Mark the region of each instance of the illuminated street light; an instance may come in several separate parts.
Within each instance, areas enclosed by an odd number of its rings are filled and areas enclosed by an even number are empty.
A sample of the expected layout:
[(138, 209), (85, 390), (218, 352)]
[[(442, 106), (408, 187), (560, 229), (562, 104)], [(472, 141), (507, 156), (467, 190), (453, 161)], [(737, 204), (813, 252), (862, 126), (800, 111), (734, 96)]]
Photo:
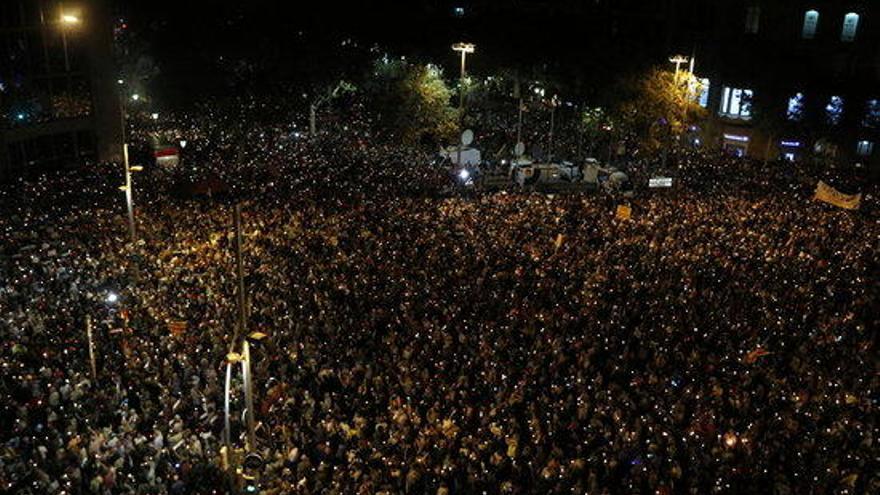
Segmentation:
[(69, 25), (77, 25), (81, 23), (81, 19), (77, 15), (69, 13), (62, 13), (60, 20), (62, 24)]
[(467, 53), (475, 53), (475, 44), (469, 43), (461, 43), (457, 43), (452, 46), (454, 51), (459, 51)]
[(139, 101), (140, 100), (140, 96), (138, 93), (134, 93), (131, 98), (135, 101)]
[(112, 304), (116, 303), (118, 301), (119, 297), (115, 292), (109, 292), (107, 296), (106, 297), (106, 302)]
[(61, 32), (65, 65), (65, 71), (69, 73), (70, 71), (70, 66), (68, 45), (67, 36), (68, 30), (78, 26), (82, 23), (81, 17), (71, 12), (66, 12), (62, 10), (59, 17), (59, 22), (61, 26)]
[(152, 112), (151, 117), (154, 120), (158, 120), (159, 118), (159, 114), (157, 113), (153, 113)]
[(453, 45), (452, 46), (453, 51), (460, 52), (461, 54), (460, 87), (459, 109), (463, 109), (464, 99), (464, 88), (466, 73), (466, 59), (467, 55), (475, 52), (476, 44), (460, 42)]
[(674, 64), (676, 68), (675, 71), (675, 80), (678, 81), (678, 77), (680, 70), (681, 65), (684, 64), (689, 63), (691, 58), (683, 55), (676, 55), (669, 58), (669, 61)]
[[(461, 54), (460, 80), (459, 91), (459, 116), (463, 125), (464, 120), (464, 99), (466, 70), (466, 58), (468, 53), (475, 53), (476, 45), (472, 43), (467, 43), (461, 42), (452, 45), (453, 51), (460, 52)], [(462, 144), (460, 143), (458, 147), (458, 164), (461, 165)]]

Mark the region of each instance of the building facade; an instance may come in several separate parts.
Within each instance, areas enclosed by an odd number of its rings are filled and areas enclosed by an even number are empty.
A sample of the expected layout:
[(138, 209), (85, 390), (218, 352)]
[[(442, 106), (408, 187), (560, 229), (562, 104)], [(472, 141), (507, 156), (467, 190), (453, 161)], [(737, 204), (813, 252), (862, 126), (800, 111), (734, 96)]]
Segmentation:
[[(548, 60), (557, 52), (561, 53), (562, 63), (582, 67), (585, 73), (617, 74), (660, 62), (675, 54), (696, 56), (695, 73), (708, 89), (699, 96), (710, 116), (693, 134), (694, 142), (703, 146), (727, 148), (730, 152), (762, 159), (818, 160), (843, 165), (861, 164), (880, 173), (880, 7), (873, 2), (842, 0), (658, 0), (649, 2), (638, 0), (517, 0), (503, 3), (489, 0), (431, 0), (428, 4), (478, 33), (509, 10), (520, 13), (513, 26), (541, 26), (540, 32), (553, 32), (548, 41), (530, 30), (527, 46), (539, 46), (537, 60)], [(603, 81), (586, 78), (585, 85), (599, 84)], [(552, 50), (546, 47), (556, 39), (563, 40)]]
[(765, 0), (742, 0), (727, 2), (678, 2), (679, 19), (700, 19), (677, 32), (676, 48), (684, 53), (696, 55), (696, 74), (708, 88), (701, 101), (712, 116), (704, 127), (704, 142), (717, 144), (735, 153), (762, 159), (817, 160), (843, 165), (859, 165), (878, 170), (880, 150), (874, 148), (880, 141), (880, 8), (868, 2), (812, 1), (780, 2)]
[(112, 57), (112, 26), (102, 4), (95, 0), (60, 1), (56, 0), (3, 0), (0, 4), (0, 179), (30, 176), (41, 172), (73, 167), (89, 161), (117, 161), (121, 158), (122, 138), (122, 119)]

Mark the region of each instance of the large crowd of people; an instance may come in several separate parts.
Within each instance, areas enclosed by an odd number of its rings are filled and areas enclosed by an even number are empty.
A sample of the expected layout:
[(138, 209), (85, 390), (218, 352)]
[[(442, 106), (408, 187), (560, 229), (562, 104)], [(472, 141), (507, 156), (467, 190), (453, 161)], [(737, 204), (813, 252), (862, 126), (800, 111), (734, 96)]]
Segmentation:
[[(463, 195), (449, 194), (445, 176), (422, 150), (385, 143), (356, 110), (319, 137), (304, 138), (279, 108), (250, 104), (262, 120), (214, 107), (205, 115), (174, 119), (162, 139), (187, 139), (179, 172), (153, 170), (135, 180), (138, 242), (130, 244), (116, 166), (101, 165), (0, 188), (0, 492), (43, 494), (158, 494), (227, 493), (230, 486), (219, 461), (224, 427), (224, 372), (237, 317), (232, 203), (242, 207), (248, 329), (269, 335), (252, 349), (257, 449), (265, 460), (258, 482), (264, 494), (651, 493), (878, 493), (877, 461), (877, 405), (880, 383), (876, 359), (879, 227), (874, 190), (859, 211), (840, 210), (810, 199), (812, 183), (778, 165), (771, 167), (713, 154), (683, 154), (672, 161), (685, 179), (670, 191), (640, 191), (632, 201), (629, 220), (614, 215), (621, 199), (600, 193), (548, 195), (514, 191)], [(210, 175), (226, 186), (221, 194), (195, 198), (170, 193), (183, 174), (194, 181)], [(234, 379), (232, 430), (235, 446), (243, 446), (243, 394), (237, 373)], [(94, 377), (90, 364), (90, 332), (96, 364)], [(148, 133), (136, 128), (134, 138), (146, 143)]]

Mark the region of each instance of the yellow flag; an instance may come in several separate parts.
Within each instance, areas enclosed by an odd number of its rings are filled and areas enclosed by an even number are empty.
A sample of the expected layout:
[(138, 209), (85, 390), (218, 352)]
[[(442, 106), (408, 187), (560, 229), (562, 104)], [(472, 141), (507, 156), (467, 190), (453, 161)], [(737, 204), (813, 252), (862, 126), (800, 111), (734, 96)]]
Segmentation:
[(517, 453), (518, 445), (518, 441), (516, 437), (512, 438), (508, 438), (505, 440), (507, 444), (507, 456), (511, 458), (515, 458)]
[(564, 234), (559, 233), (554, 243), (554, 244), (557, 251), (560, 249), (564, 242), (565, 238)]
[(618, 205), (616, 212), (616, 218), (623, 220), (627, 220), (631, 219), (632, 211), (630, 205)]
[(841, 208), (855, 210), (860, 208), (861, 194), (857, 194), (851, 195), (842, 193), (820, 180), (816, 187), (815, 195), (814, 199), (828, 203)]

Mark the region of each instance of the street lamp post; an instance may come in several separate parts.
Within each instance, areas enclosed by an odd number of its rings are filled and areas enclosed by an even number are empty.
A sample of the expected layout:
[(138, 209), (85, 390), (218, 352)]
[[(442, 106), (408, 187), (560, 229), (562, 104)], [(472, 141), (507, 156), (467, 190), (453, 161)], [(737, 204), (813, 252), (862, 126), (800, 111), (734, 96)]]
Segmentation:
[(461, 43), (457, 43), (452, 46), (453, 50), (461, 53), (460, 81), (459, 102), (459, 109), (463, 111), (464, 105), (464, 89), (466, 74), (466, 60), (467, 54), (476, 52), (475, 51), (476, 46), (471, 43)]
[(690, 58), (686, 56), (682, 55), (675, 55), (668, 60), (675, 65), (675, 81), (677, 84), (681, 65), (690, 62)]
[(520, 95), (518, 106), (518, 113), (517, 136), (517, 143), (522, 142), (522, 133), (523, 121), (524, 105), (522, 97)]
[(558, 100), (555, 94), (550, 101), (551, 108), (551, 112), (548, 153), (549, 162), (552, 163), (554, 156), (553, 150), (554, 144), (555, 117), (556, 108), (558, 104)]
[(68, 29), (78, 26), (81, 22), (80, 17), (73, 13), (65, 11), (62, 3), (61, 8), (61, 13), (59, 19), (61, 27), (61, 32), (63, 49), (65, 66), (65, 71), (69, 73), (70, 71), (70, 66), (68, 46), (67, 33)]
[(248, 337), (243, 340), (243, 356), (242, 367), (244, 383), (247, 432), (248, 432), (247, 438), (246, 451), (249, 453), (256, 451), (255, 427), (255, 415), (253, 393), (253, 388), (250, 343)]
[[(691, 96), (691, 82), (693, 74), (695, 62), (695, 56), (688, 57), (688, 56), (678, 54), (669, 58), (669, 61), (675, 65), (675, 73), (674, 80), (676, 95), (678, 95), (681, 66), (683, 64), (689, 64), (689, 70), (687, 79), (685, 84), (687, 85), (685, 97), (683, 98), (682, 103), (683, 110), (686, 112), (688, 101)], [(666, 167), (667, 157), (667, 151), (664, 147), (662, 162), (663, 167)], [(667, 133), (671, 138), (672, 131), (671, 122), (668, 125)]]
[[(474, 44), (461, 42), (462, 43), (457, 43), (452, 46), (453, 51), (460, 52), (461, 54), (460, 78), (459, 91), (459, 117), (463, 128), (464, 118), (464, 97), (466, 74), (466, 58), (468, 53), (474, 53), (476, 48)], [(457, 159), (459, 168), (462, 165), (461, 158), (463, 144), (460, 140), (458, 147), (458, 155)]]
[(88, 350), (92, 380), (96, 383), (96, 362), (95, 355), (91, 316), (86, 314), (85, 321), (86, 330), (88, 345)]
[[(268, 336), (257, 330), (246, 335), (247, 317), (243, 260), (243, 250), (241, 208), (240, 204), (236, 204), (234, 210), (234, 223), (236, 252), (237, 292), (238, 318), (227, 356), (224, 398), (224, 424), (223, 439), (229, 477), (231, 483), (237, 471), (232, 464), (231, 412), (232, 374), (234, 365), (241, 363), (242, 377), (245, 400), (245, 409), (247, 432), (245, 448), (247, 454), (243, 468), (248, 469), (248, 459), (254, 457), (258, 459), (255, 432), (255, 409), (254, 405), (251, 349), (252, 343), (259, 343)], [(254, 482), (256, 476), (253, 472), (243, 473), (243, 478), (250, 483)], [(241, 340), (241, 353), (235, 352)]]
[(129, 233), (131, 243), (133, 244), (137, 241), (133, 204), (133, 187), (132, 172), (139, 172), (143, 170), (143, 166), (130, 166), (129, 159), (128, 145), (123, 143), (123, 156), (125, 176), (125, 184), (119, 188), (125, 192), (127, 209)]
[[(248, 449), (255, 449), (254, 419), (253, 402), (251, 383), (252, 383), (250, 365), (250, 345), (247, 338), (254, 338), (259, 339), (261, 334), (254, 333), (250, 336), (245, 335), (247, 318), (243, 260), (243, 250), (241, 208), (240, 204), (236, 204), (234, 210), (235, 251), (236, 262), (238, 318), (227, 358), (226, 388), (225, 397), (225, 422), (224, 441), (229, 449), (231, 448), (230, 427), (230, 402), (232, 365), (238, 362), (242, 362), (248, 421)], [(239, 340), (243, 340), (241, 355), (235, 352)]]

